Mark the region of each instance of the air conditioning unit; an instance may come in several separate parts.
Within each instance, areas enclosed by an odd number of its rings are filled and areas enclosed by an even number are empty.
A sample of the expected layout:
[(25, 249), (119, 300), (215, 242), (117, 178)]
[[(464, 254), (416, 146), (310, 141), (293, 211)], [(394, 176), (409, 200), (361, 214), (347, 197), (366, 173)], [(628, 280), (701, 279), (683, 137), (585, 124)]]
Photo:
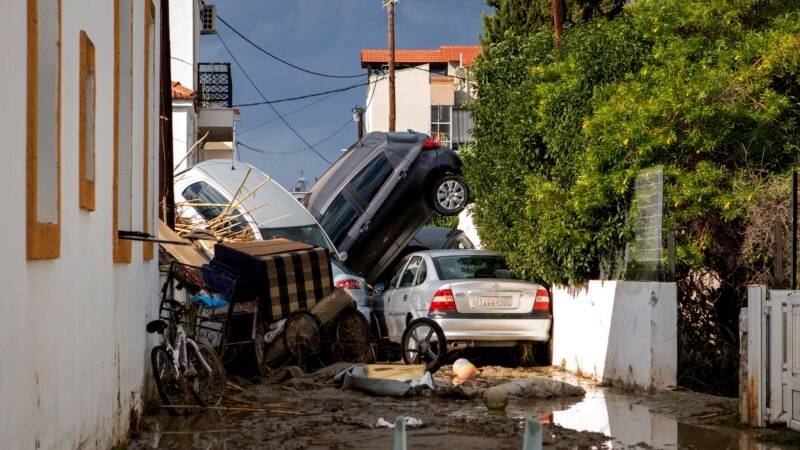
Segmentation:
[(216, 34), (216, 5), (203, 5), (200, 13), (201, 23), (201, 34)]

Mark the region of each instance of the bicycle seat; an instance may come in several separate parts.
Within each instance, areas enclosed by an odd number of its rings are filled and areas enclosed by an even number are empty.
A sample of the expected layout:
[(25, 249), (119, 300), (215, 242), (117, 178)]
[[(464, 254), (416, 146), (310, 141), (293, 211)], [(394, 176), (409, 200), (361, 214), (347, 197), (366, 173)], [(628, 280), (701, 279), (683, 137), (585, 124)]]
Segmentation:
[(156, 332), (160, 333), (167, 329), (169, 325), (168, 326), (167, 322), (161, 319), (157, 319), (152, 321), (147, 324), (146, 329), (148, 333), (152, 333)]

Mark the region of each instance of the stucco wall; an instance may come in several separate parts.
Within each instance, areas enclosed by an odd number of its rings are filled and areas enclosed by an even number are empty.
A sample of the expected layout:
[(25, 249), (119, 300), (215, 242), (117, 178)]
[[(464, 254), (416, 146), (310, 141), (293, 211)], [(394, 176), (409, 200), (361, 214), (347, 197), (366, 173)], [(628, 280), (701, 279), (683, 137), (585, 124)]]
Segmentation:
[[(7, 88), (0, 113), (0, 124), (5, 141), (4, 162), (0, 166), (0, 184), (6, 193), (0, 238), (2, 302), (1, 326), (4, 344), (0, 345), (0, 447), (7, 449), (108, 449), (126, 438), (131, 411), (142, 411), (142, 391), (147, 379), (147, 354), (152, 344), (144, 330), (146, 321), (155, 314), (158, 303), (157, 260), (143, 261), (142, 244), (133, 244), (132, 264), (112, 263), (112, 217), (114, 17), (113, 2), (94, 0), (62, 1), (62, 18), (60, 167), (61, 241), (59, 258), (29, 262), (26, 255), (26, 221), (27, 1), (13, 0), (13, 6), (5, 9), (6, 21), (0, 32), (3, 52), (10, 63), (0, 73), (0, 80)], [(90, 211), (78, 207), (78, 63), (80, 30), (85, 30), (96, 48), (96, 210)], [(144, 2), (135, 2), (133, 50), (134, 59), (132, 124), (133, 154), (132, 228), (142, 230), (142, 106)], [(152, 217), (156, 215), (157, 157), (150, 164)], [(151, 143), (157, 143), (158, 115), (151, 115)], [(158, 56), (153, 63), (158, 74)], [(120, 95), (132, 95), (127, 89)]]
[(676, 385), (677, 357), (677, 293), (675, 283), (603, 281), (590, 281), (586, 288), (553, 287), (552, 293), (554, 321), (553, 338), (553, 365), (563, 365), (568, 370), (597, 380), (645, 388), (663, 389)]
[(199, 59), (199, 20), (200, 0), (170, 0), (169, 4), (171, 48), (171, 69), (172, 81), (179, 81), (181, 85), (189, 89), (196, 90), (196, 65)]
[[(430, 115), (431, 97), (429, 80), (428, 65), (423, 65), (418, 69), (395, 70), (395, 103), (396, 123), (395, 130), (400, 131), (410, 129), (428, 134), (430, 133)], [(388, 115), (389, 107), (389, 89), (388, 77), (374, 84), (374, 93), (370, 87), (367, 94), (372, 94), (372, 100), (368, 99), (369, 105), (365, 112), (365, 123), (367, 132), (376, 131), (387, 131), (389, 123)]]

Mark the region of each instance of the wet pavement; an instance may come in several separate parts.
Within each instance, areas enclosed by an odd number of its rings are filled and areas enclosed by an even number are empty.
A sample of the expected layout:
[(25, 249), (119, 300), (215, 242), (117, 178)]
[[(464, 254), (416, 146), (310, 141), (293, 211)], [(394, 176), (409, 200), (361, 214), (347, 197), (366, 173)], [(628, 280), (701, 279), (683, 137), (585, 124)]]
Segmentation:
[[(543, 374), (579, 385), (587, 390), (586, 396), (554, 399), (511, 398), (505, 411), (489, 411), (480, 400), (447, 399), (436, 397), (388, 398), (310, 384), (306, 387), (287, 389), (265, 384), (247, 386), (222, 408), (179, 417), (170, 417), (164, 411), (145, 417), (140, 431), (132, 436), (128, 449), (287, 449), (392, 448), (393, 430), (376, 426), (380, 417), (392, 423), (397, 415), (420, 419), (424, 426), (409, 430), (408, 448), (457, 448), (464, 450), (471, 448), (521, 448), (521, 428), (524, 417), (535, 417), (550, 425), (545, 428), (545, 448), (682, 449), (729, 449), (774, 450), (787, 448), (756, 442), (756, 431), (709, 424), (723, 414), (722, 409), (712, 401), (701, 398), (703, 405), (694, 404), (690, 393), (671, 402), (647, 405), (647, 398), (606, 388), (561, 372), (539, 373), (512, 370), (510, 379)], [(726, 408), (730, 409), (732, 400), (726, 398)]]

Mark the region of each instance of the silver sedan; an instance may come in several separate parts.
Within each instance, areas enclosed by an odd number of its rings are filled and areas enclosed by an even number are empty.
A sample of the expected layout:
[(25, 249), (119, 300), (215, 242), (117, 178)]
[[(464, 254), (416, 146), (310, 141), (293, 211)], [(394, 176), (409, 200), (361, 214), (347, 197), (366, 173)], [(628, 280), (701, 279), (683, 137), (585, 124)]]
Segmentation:
[[(549, 294), (542, 285), (513, 278), (503, 259), (498, 253), (484, 250), (429, 250), (409, 254), (396, 267), (390, 280), (385, 284), (378, 284), (375, 306), (382, 336), (403, 346), (403, 359), (409, 362), (441, 363), (446, 352), (471, 347), (511, 347), (521, 343), (530, 344), (537, 343), (548, 352), (553, 317)], [(447, 343), (447, 349), (440, 349), (437, 344), (443, 336)]]

